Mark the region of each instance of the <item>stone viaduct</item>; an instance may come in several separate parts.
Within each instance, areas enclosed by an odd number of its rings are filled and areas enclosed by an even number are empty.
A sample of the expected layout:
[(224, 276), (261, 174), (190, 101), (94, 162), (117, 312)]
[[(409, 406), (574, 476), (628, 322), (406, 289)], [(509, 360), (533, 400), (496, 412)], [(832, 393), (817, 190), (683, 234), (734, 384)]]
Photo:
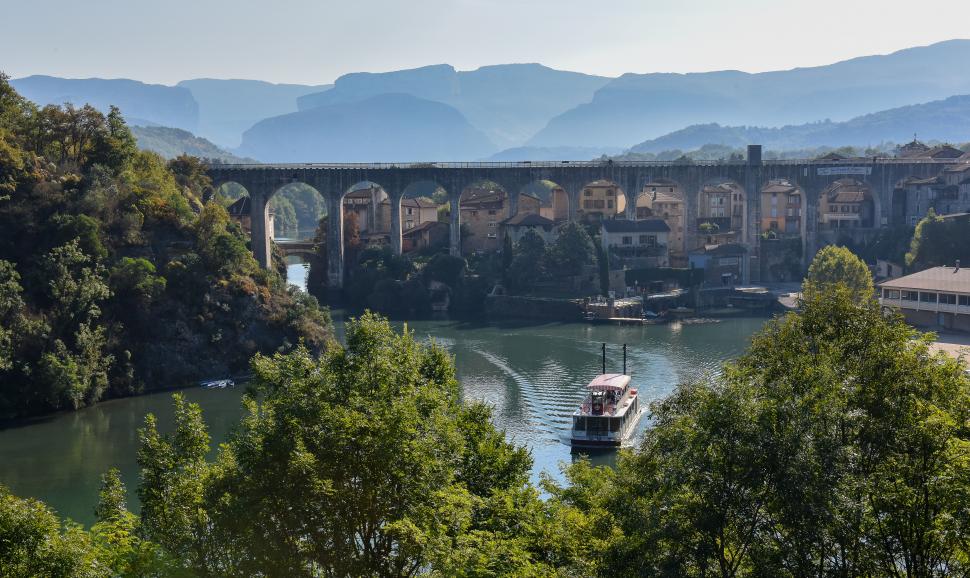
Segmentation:
[(760, 239), (761, 188), (773, 179), (786, 179), (803, 193), (802, 241), (809, 259), (817, 248), (818, 199), (824, 189), (840, 178), (852, 178), (867, 184), (872, 192), (876, 227), (889, 224), (893, 194), (899, 182), (908, 177), (926, 178), (937, 175), (948, 162), (930, 159), (875, 158), (835, 160), (788, 160), (762, 161), (760, 145), (749, 145), (747, 161), (652, 162), (576, 161), (511, 162), (328, 164), (278, 164), (212, 165), (207, 169), (215, 188), (232, 181), (245, 188), (251, 199), (252, 249), (259, 264), (268, 268), (271, 260), (271, 243), (267, 228), (267, 205), (274, 194), (289, 183), (304, 183), (316, 189), (326, 201), (327, 219), (328, 280), (332, 289), (343, 286), (343, 197), (358, 183), (369, 182), (383, 187), (391, 201), (391, 243), (394, 250), (401, 253), (401, 201), (410, 184), (432, 182), (447, 191), (450, 207), (450, 245), (452, 254), (460, 253), (460, 195), (469, 187), (486, 180), (499, 184), (509, 196), (510, 215), (516, 214), (520, 191), (534, 181), (549, 180), (563, 188), (569, 198), (569, 218), (575, 218), (584, 186), (599, 179), (614, 182), (627, 197), (625, 218), (634, 218), (637, 198), (644, 194), (644, 184), (661, 180), (674, 181), (685, 194), (685, 231), (689, 248), (696, 237), (700, 190), (706, 185), (730, 180), (745, 191), (746, 225), (742, 240), (748, 247), (757, 247)]

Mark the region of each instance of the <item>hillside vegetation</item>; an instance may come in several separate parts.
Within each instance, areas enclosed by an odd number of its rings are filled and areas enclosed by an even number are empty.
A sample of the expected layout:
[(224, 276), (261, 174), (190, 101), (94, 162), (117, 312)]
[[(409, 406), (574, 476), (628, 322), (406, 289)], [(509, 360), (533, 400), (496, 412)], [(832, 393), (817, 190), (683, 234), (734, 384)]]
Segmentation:
[(116, 108), (105, 115), (90, 106), (38, 107), (18, 94), (0, 74), (0, 420), (92, 405), (103, 398), (183, 385), (200, 378), (219, 377), (244, 368), (252, 354), (286, 348), (302, 340), (312, 348), (322, 348), (332, 339), (328, 316), (311, 297), (289, 290), (276, 273), (260, 269), (247, 248), (245, 236), (219, 203), (202, 204), (211, 187), (199, 160), (182, 156), (168, 162), (155, 153), (137, 150), (135, 139)]
[(175, 128), (156, 126), (145, 127), (141, 126), (133, 126), (129, 128), (135, 137), (139, 148), (155, 152), (166, 159), (172, 159), (182, 155), (186, 155), (228, 163), (236, 163), (257, 162), (254, 160), (240, 157), (222, 149), (208, 140), (197, 136), (188, 131)]

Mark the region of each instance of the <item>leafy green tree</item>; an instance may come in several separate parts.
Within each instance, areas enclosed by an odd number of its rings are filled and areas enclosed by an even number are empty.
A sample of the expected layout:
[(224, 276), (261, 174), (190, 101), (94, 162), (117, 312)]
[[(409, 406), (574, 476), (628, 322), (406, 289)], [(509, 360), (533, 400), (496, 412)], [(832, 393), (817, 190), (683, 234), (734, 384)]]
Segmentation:
[(817, 253), (809, 267), (808, 273), (803, 283), (803, 295), (810, 300), (820, 295), (831, 293), (839, 286), (846, 287), (856, 300), (863, 301), (871, 299), (874, 293), (874, 287), (871, 273), (867, 265), (847, 248), (830, 245), (823, 248)]
[(31, 499), (21, 499), (14, 496), (4, 487), (0, 485), (0, 568), (4, 577), (17, 578), (32, 578), (40, 576), (55, 578), (87, 578), (106, 577), (111, 574), (98, 563), (88, 536), (79, 527), (72, 525), (64, 527), (51, 510), (42, 503)]
[(596, 253), (592, 239), (583, 226), (578, 223), (569, 221), (559, 226), (556, 239), (549, 248), (548, 256), (551, 274), (567, 276), (573, 276), (581, 274), (585, 266), (594, 263), (596, 259)]
[[(34, 329), (33, 325), (27, 316), (26, 307), (23, 297), (23, 289), (20, 284), (20, 277), (13, 264), (9, 262), (0, 260), (0, 375), (5, 371), (12, 369), (17, 358), (17, 351), (20, 345)], [(0, 398), (5, 397), (0, 393)], [(0, 401), (0, 407), (4, 402)]]
[(935, 266), (954, 266), (957, 260), (965, 263), (970, 262), (970, 251), (965, 240), (970, 234), (970, 218), (964, 217), (956, 217), (944, 219), (936, 215), (932, 208), (927, 213), (926, 217), (918, 223), (912, 238), (909, 251), (905, 257), (906, 266), (920, 269)]
[[(504, 533), (489, 526), (500, 519), (488, 516), (526, 484), (531, 461), (526, 450), (512, 446), (491, 426), (489, 409), (481, 405), (462, 406), (451, 360), (439, 347), (418, 344), (411, 334), (395, 334), (387, 322), (367, 313), (347, 326), (347, 349), (332, 349), (317, 361), (305, 350), (253, 361), (255, 396), (246, 398), (247, 414), (236, 433), (221, 448), (214, 464), (205, 463), (209, 440), (198, 407), (176, 399), (176, 431), (162, 437), (151, 416), (141, 434), (142, 526), (144, 533), (187, 566), (204, 574), (237, 575), (418, 575), (432, 568), (456, 568), (480, 542), (462, 538), (473, 534), (490, 543), (501, 542)], [(538, 507), (537, 494), (517, 497), (520, 504)], [(505, 513), (514, 519), (520, 507)]]
[(508, 270), (508, 280), (510, 289), (516, 292), (526, 293), (532, 290), (536, 282), (544, 274), (546, 246), (542, 237), (534, 231), (530, 230), (524, 234), (515, 247), (513, 260)]
[[(717, 379), (680, 386), (672, 397), (652, 406), (653, 422), (638, 452), (622, 458), (616, 474), (600, 478), (573, 474), (573, 487), (553, 489), (554, 502), (600, 524), (600, 536), (613, 536), (593, 558), (602, 575), (753, 576), (958, 576), (967, 572), (967, 539), (970, 533), (965, 507), (969, 485), (970, 435), (963, 426), (970, 415), (970, 385), (961, 362), (927, 353), (928, 337), (920, 336), (897, 316), (885, 316), (873, 300), (858, 300), (858, 293), (838, 282), (830, 292), (809, 294), (802, 311), (770, 322), (744, 355)], [(582, 500), (563, 500), (579, 494)]]

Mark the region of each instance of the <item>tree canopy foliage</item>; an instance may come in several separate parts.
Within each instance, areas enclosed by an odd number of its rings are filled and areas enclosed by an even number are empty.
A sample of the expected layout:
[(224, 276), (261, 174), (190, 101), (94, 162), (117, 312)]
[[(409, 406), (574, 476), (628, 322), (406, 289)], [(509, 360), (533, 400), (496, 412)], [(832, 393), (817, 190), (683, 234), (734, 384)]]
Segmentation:
[(924, 219), (918, 223), (910, 245), (910, 251), (905, 255), (906, 266), (921, 269), (936, 266), (952, 266), (958, 261), (970, 264), (970, 247), (966, 241), (970, 236), (970, 217), (964, 216), (945, 218), (937, 216), (931, 207)]
[(807, 275), (803, 282), (803, 293), (808, 300), (833, 293), (839, 288), (844, 288), (859, 302), (871, 299), (874, 293), (874, 287), (871, 273), (867, 265), (858, 257), (847, 248), (833, 245), (828, 245), (819, 250), (809, 267)]
[(244, 367), (253, 353), (294, 345), (301, 339), (314, 348), (330, 340), (329, 320), (312, 299), (288, 292), (282, 279), (257, 267), (241, 229), (218, 203), (203, 203), (212, 190), (201, 160), (183, 156), (167, 162), (155, 154), (139, 150), (118, 109), (103, 114), (91, 106), (36, 106), (19, 96), (0, 74), (0, 419), (82, 407), (107, 396), (125, 395), (157, 387), (167, 387)]

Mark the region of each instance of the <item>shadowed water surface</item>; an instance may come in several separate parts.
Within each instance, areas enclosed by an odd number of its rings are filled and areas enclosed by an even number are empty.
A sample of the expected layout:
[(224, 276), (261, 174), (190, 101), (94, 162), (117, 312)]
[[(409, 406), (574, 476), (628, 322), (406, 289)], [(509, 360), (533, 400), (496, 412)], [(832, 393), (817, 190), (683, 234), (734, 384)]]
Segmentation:
[[(494, 407), (495, 422), (513, 440), (530, 448), (535, 462), (533, 479), (543, 470), (558, 475), (559, 464), (572, 458), (565, 442), (571, 415), (583, 396), (585, 384), (600, 371), (600, 343), (608, 343), (608, 371), (621, 371), (621, 344), (628, 343), (628, 369), (644, 403), (666, 396), (679, 382), (717, 371), (723, 361), (738, 356), (745, 348), (751, 335), (763, 325), (764, 318), (739, 318), (711, 324), (623, 327), (555, 323), (545, 324), (488, 323), (442, 320), (409, 321), (406, 325), (420, 338), (433, 338), (455, 355), (458, 375), (466, 399), (482, 399)], [(170, 430), (172, 422), (171, 392), (105, 402), (82, 411), (50, 417), (31, 424), (0, 430), (0, 481), (18, 495), (41, 498), (63, 515), (86, 524), (92, 523), (100, 474), (112, 466), (120, 469), (132, 495), (137, 484), (137, 429), (143, 425), (146, 413), (155, 413), (164, 432)], [(188, 401), (201, 404), (214, 444), (223, 441), (240, 416), (241, 388), (222, 390), (187, 389), (183, 393)], [(612, 453), (592, 457), (597, 463), (611, 463)], [(340, 312), (334, 313), (339, 335), (343, 337)], [(640, 431), (648, 425), (648, 419), (640, 422)], [(130, 505), (137, 508), (133, 494)]]

